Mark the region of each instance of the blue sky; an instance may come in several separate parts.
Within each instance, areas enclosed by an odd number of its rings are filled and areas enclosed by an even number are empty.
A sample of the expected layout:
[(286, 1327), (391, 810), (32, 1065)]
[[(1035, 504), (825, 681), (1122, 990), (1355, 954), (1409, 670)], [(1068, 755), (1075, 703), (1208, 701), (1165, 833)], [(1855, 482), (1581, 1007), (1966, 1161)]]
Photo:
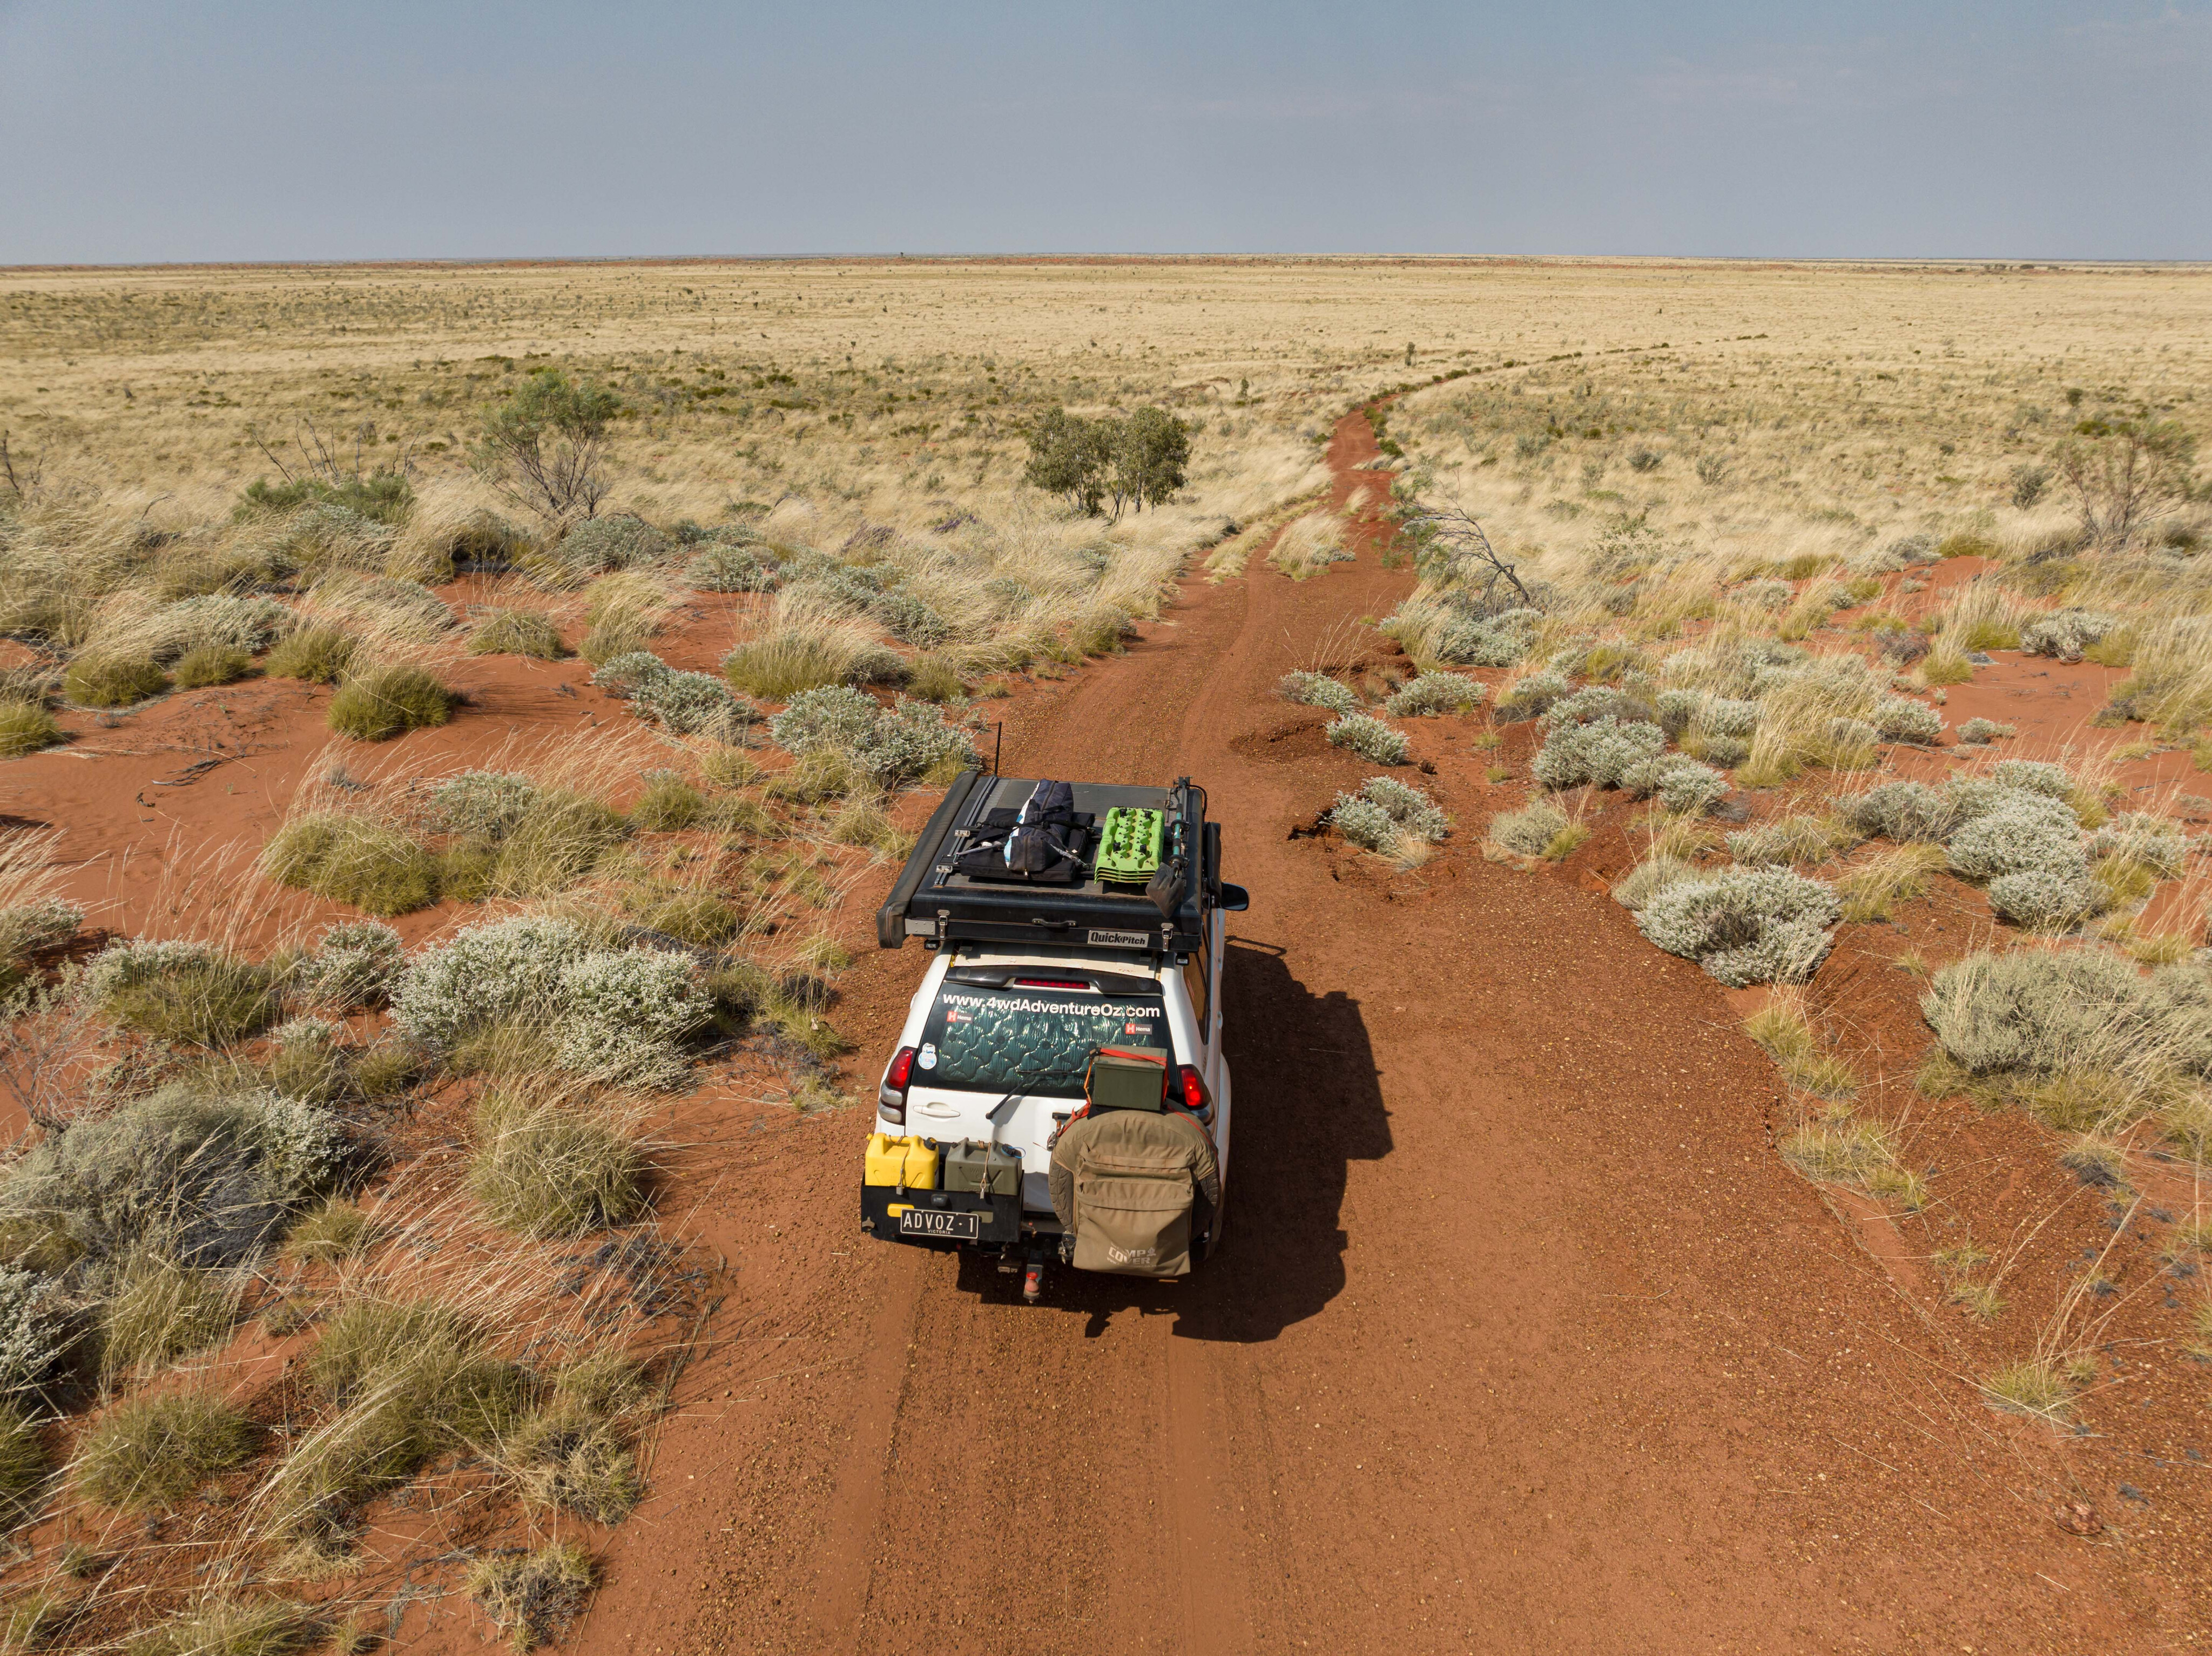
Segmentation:
[(1557, 4), (1055, 3), (570, 4), (381, 3), (346, 8), (245, 1), (0, 0), (0, 263), (979, 252), (1632, 253), (1753, 256), (2212, 258), (2212, 0), (2176, 4)]

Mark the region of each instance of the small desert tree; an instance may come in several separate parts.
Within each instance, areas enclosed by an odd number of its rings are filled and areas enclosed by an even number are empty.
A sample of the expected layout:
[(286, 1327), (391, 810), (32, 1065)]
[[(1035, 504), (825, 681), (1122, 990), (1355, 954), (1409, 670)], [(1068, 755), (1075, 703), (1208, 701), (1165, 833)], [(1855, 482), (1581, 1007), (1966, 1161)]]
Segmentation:
[(1133, 505), (1139, 509), (1166, 501), (1185, 485), (1190, 450), (1189, 428), (1185, 422), (1155, 406), (1146, 406), (1112, 425), (1109, 492), (1117, 519), (1125, 505)]
[(1127, 416), (1086, 419), (1054, 408), (1030, 431), (1030, 459), (1024, 477), (1032, 486), (1066, 496), (1085, 516), (1102, 514), (1110, 499), (1114, 519), (1130, 506), (1159, 505), (1185, 486), (1190, 449), (1188, 425), (1158, 407), (1146, 406)]
[(605, 470), (611, 422), (621, 407), (617, 395), (589, 380), (574, 380), (557, 368), (535, 370), (516, 390), (485, 410), (478, 458), (516, 502), (556, 525), (592, 517), (611, 486)]
[(2081, 422), (2057, 453), (2058, 472), (2075, 500), (2087, 539), (2095, 548), (2115, 550), (2188, 496), (2194, 440), (2177, 423), (2166, 421), (2094, 418)]

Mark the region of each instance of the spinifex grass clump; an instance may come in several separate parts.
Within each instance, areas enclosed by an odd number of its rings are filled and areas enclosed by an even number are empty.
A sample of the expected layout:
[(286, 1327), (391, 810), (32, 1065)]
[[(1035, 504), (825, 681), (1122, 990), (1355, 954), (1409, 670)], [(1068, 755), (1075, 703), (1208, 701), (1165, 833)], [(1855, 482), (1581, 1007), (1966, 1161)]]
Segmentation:
[(84, 980), (84, 991), (108, 1019), (161, 1040), (206, 1045), (226, 1045), (258, 1032), (274, 1021), (282, 1009), (282, 994), (274, 974), (265, 968), (216, 949), (191, 943), (116, 943), (92, 961)]
[(1793, 816), (1726, 835), (1725, 844), (1731, 858), (1745, 865), (1783, 865), (1820, 862), (1857, 842), (1858, 830), (1835, 816)]
[(1329, 744), (1346, 748), (1375, 763), (1391, 766), (1406, 764), (1410, 752), (1410, 739), (1380, 719), (1363, 713), (1351, 713), (1337, 719), (1327, 727), (1325, 734)]
[(305, 628), (277, 641), (264, 659), (264, 670), (270, 676), (296, 679), (316, 683), (334, 683), (346, 672), (360, 646), (356, 638), (337, 627), (319, 625)]
[(169, 688), (169, 677), (149, 655), (106, 653), (83, 656), (72, 662), (63, 677), (63, 693), (69, 701), (81, 706), (106, 708), (133, 705)]
[(1638, 923), (1646, 937), (1662, 949), (1697, 961), (1714, 978), (1732, 988), (1767, 982), (1793, 983), (1808, 980), (1828, 951), (1840, 907), (1829, 887), (1780, 868), (1732, 869), (1680, 882), (1650, 897), (1638, 913)]
[(528, 1235), (563, 1236), (628, 1223), (644, 1210), (647, 1171), (645, 1157), (621, 1125), (589, 1097), (534, 1097), (521, 1092), (494, 1089), (480, 1100), (475, 1115), (476, 1150), (469, 1174), (471, 1188), (498, 1224)]
[(1848, 1185), (1879, 1197), (1896, 1198), (1908, 1209), (1917, 1210), (1928, 1199), (1923, 1177), (1902, 1165), (1894, 1129), (1856, 1117), (1848, 1105), (1837, 1104), (1784, 1137), (1779, 1147), (1783, 1158), (1806, 1177), (1819, 1182)]
[(87, 1437), (77, 1453), (77, 1486), (89, 1500), (118, 1510), (160, 1514), (173, 1512), (204, 1484), (243, 1465), (252, 1453), (255, 1433), (244, 1415), (229, 1402), (210, 1394), (182, 1391), (119, 1404)]
[(279, 830), (262, 853), (264, 870), (283, 884), (352, 905), (381, 919), (423, 908), (438, 900), (440, 879), (438, 858), (399, 828), (353, 815), (321, 814), (294, 819)]
[(308, 1607), (286, 1600), (219, 1594), (207, 1597), (134, 1638), (130, 1646), (131, 1656), (298, 1656), (323, 1641), (324, 1629)]
[(12, 758), (58, 743), (64, 738), (60, 726), (43, 704), (29, 699), (0, 698), (0, 759)]
[(248, 676), (252, 670), (252, 657), (244, 648), (228, 645), (207, 645), (190, 652), (178, 660), (173, 670), (174, 685), (181, 690), (228, 685)]
[(331, 700), (326, 718), (331, 730), (362, 741), (383, 741), (412, 730), (442, 725), (451, 719), (454, 697), (435, 677), (422, 669), (402, 664), (376, 668), (347, 677)]
[(515, 1649), (525, 1652), (557, 1638), (588, 1595), (597, 1579), (596, 1567), (581, 1547), (572, 1542), (553, 1543), (526, 1555), (491, 1554), (472, 1565), (466, 1579), (471, 1597), (496, 1624), (507, 1631)]
[(1778, 989), (1769, 1004), (1744, 1022), (1744, 1032), (1770, 1055), (1791, 1087), (1831, 1100), (1848, 1099), (1857, 1090), (1857, 1079), (1847, 1062), (1823, 1051), (1808, 1016), (1801, 992)]
[(237, 1319), (238, 1291), (215, 1273), (179, 1266), (154, 1253), (128, 1261), (101, 1312), (100, 1364), (103, 1380), (154, 1370), (177, 1358), (207, 1349), (225, 1338)]
[(1837, 881), (1837, 889), (1844, 898), (1843, 919), (1860, 923), (1889, 920), (1895, 905), (1924, 895), (1933, 875), (1944, 867), (1944, 853), (1934, 845), (1905, 845), (1874, 856), (1848, 870)]
[(1536, 799), (1518, 810), (1493, 815), (1487, 829), (1487, 840), (1504, 852), (1522, 856), (1565, 856), (1577, 842), (1577, 825), (1572, 824), (1565, 812), (1547, 800)]
[(504, 654), (547, 660), (558, 659), (570, 653), (556, 625), (543, 613), (527, 610), (504, 610), (493, 611), (471, 636), (467, 646), (471, 654)]
[(339, 1547), (364, 1502), (403, 1483), (433, 1455), (453, 1448), (488, 1453), (526, 1413), (533, 1386), (526, 1370), (486, 1351), (483, 1330), (457, 1309), (433, 1300), (356, 1299), (336, 1313), (307, 1360), (307, 1374), (336, 1409), (322, 1425), (300, 1437), (264, 1489), (262, 1504), (277, 1531), (326, 1552)]

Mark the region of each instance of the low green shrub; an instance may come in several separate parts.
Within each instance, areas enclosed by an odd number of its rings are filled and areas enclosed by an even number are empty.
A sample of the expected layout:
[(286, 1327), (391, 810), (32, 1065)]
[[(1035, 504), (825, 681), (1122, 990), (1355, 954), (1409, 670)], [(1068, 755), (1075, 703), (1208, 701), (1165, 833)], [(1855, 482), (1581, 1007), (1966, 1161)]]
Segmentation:
[(263, 870), (280, 883), (351, 905), (381, 919), (404, 914), (431, 905), (439, 899), (439, 860), (430, 851), (396, 827), (354, 816), (322, 814), (293, 819), (278, 830), (263, 852)]
[(174, 684), (180, 690), (228, 685), (248, 676), (252, 670), (252, 657), (246, 650), (234, 646), (210, 645), (192, 650), (179, 659), (173, 670)]
[(253, 1450), (253, 1431), (245, 1415), (223, 1400), (204, 1392), (183, 1392), (122, 1402), (88, 1435), (78, 1452), (76, 1476), (79, 1487), (94, 1502), (121, 1511), (164, 1513), (174, 1511), (205, 1483), (243, 1466)]
[(336, 732), (364, 741), (383, 741), (412, 730), (442, 725), (451, 719), (454, 697), (434, 676), (419, 668), (402, 664), (376, 668), (345, 678), (332, 698), (327, 713), (328, 726)]
[(0, 758), (13, 758), (61, 743), (65, 737), (58, 722), (42, 703), (27, 699), (0, 698)]
[(63, 693), (69, 701), (80, 706), (106, 708), (132, 705), (159, 694), (169, 688), (169, 677), (150, 656), (112, 654), (83, 656), (70, 663), (63, 677)]
[(506, 654), (548, 660), (560, 659), (571, 653), (554, 623), (544, 614), (534, 611), (506, 610), (494, 611), (472, 634), (466, 646), (471, 654)]
[(968, 684), (954, 662), (942, 654), (926, 653), (917, 656), (909, 665), (905, 686), (910, 695), (921, 701), (939, 704), (957, 702), (967, 696)]
[(275, 1030), (273, 1047), (265, 1068), (270, 1085), (281, 1096), (313, 1104), (328, 1104), (346, 1096), (352, 1089), (347, 1049), (341, 1040), (342, 1031), (338, 1025), (317, 1018), (294, 1018)]
[(268, 676), (318, 683), (334, 683), (347, 671), (360, 645), (353, 636), (336, 626), (311, 626), (293, 633), (277, 641), (264, 658), (264, 670)]
[(534, 1101), (495, 1091), (487, 1094), (475, 1112), (477, 1147), (470, 1169), (470, 1187), (496, 1224), (533, 1236), (565, 1236), (628, 1223), (644, 1210), (648, 1166), (632, 1138), (588, 1103)]

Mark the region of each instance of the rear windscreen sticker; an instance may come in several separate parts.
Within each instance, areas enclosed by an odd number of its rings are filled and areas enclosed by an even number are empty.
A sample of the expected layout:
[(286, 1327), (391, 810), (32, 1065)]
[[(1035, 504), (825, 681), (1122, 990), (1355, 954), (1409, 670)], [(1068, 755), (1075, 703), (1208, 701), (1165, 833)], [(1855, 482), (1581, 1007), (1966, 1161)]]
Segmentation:
[(918, 1061), (921, 1067), (927, 1070), (934, 1070), (938, 1061), (937, 1049), (933, 1044), (925, 1043), (921, 1048), (918, 1057)]

